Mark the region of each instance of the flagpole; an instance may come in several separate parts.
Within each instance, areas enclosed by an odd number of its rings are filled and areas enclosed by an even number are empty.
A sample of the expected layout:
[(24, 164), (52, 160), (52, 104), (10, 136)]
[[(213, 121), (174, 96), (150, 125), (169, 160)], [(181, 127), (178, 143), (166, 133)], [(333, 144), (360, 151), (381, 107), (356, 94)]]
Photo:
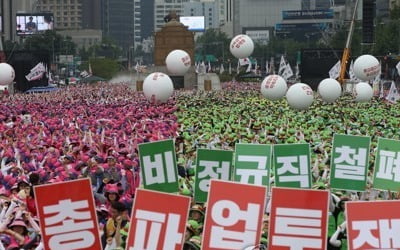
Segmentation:
[(350, 52), (351, 42), (354, 31), (355, 20), (358, 6), (359, 0), (356, 0), (355, 6), (349, 31), (346, 43), (345, 48), (343, 52), (341, 63), (341, 69), (339, 77), (339, 79), (338, 79), (341, 84), (344, 84), (345, 76), (347, 65), (347, 61), (349, 60), (350, 56)]

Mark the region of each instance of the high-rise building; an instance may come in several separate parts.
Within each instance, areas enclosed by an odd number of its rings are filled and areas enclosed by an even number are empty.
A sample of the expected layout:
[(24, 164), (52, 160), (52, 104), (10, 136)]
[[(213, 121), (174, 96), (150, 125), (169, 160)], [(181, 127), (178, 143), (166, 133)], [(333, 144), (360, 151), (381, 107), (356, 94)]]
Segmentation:
[(143, 41), (143, 39), (146, 39), (152, 36), (154, 32), (154, 0), (149, 0), (145, 1), (139, 0), (134, 0), (134, 41), (135, 43), (139, 43)]
[(127, 51), (133, 45), (134, 41), (134, 1), (130, 0), (103, 0), (102, 9), (102, 18), (103, 36), (110, 38), (116, 42), (123, 50)]
[(220, 28), (220, 24), (219, 7), (220, 7), (219, 2), (213, 1), (209, 1), (207, 2), (189, 2), (184, 4), (183, 16), (204, 16), (205, 22), (205, 29), (212, 28), (216, 29)]
[(159, 31), (164, 25), (165, 24), (164, 17), (168, 15), (171, 11), (175, 11), (178, 16), (179, 16), (183, 14), (183, 4), (187, 2), (189, 2), (189, 0), (155, 0), (154, 11), (154, 29), (155, 31)]
[(49, 12), (53, 13), (54, 17), (54, 29), (81, 29), (83, 28), (82, 24), (83, 2), (82, 0), (65, 0), (61, 1), (51, 0), (36, 0), (36, 8), (37, 12)]
[(2, 32), (5, 40), (11, 40), (15, 41), (19, 39), (16, 34), (16, 13), (20, 12), (29, 13), (36, 11), (34, 7), (36, 1), (32, 0), (0, 0), (0, 8), (2, 12)]

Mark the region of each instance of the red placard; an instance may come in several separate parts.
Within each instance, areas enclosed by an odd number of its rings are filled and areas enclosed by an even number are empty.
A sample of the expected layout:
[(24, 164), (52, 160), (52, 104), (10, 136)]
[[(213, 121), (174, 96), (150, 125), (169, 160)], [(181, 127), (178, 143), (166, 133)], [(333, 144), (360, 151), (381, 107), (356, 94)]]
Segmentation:
[(90, 249), (97, 250), (102, 248), (99, 235), (98, 224), (93, 195), (91, 187), (90, 179), (81, 179), (77, 180), (37, 186), (34, 187), (36, 203), (40, 220), (40, 225), (42, 234), (42, 238), (44, 242), (44, 249)]
[(388, 201), (346, 202), (346, 211), (348, 238), (348, 245), (350, 250), (361, 249), (400, 249), (400, 201), (396, 200), (397, 201)]
[(133, 250), (154, 249), (182, 249), (190, 205), (190, 198), (188, 197), (141, 189), (137, 189), (131, 218), (131, 222), (128, 239), (127, 249)]
[(318, 249), (325, 250), (327, 242), (327, 222), (329, 195), (328, 191), (310, 190), (283, 188), (273, 188), (272, 190), (269, 235), (269, 250), (308, 249)]
[(202, 250), (213, 249), (213, 250), (222, 249), (243, 249), (250, 246), (258, 245), (261, 234), (262, 220), (265, 208), (266, 194), (266, 187), (218, 180), (212, 179), (210, 185), (208, 203), (203, 235)]

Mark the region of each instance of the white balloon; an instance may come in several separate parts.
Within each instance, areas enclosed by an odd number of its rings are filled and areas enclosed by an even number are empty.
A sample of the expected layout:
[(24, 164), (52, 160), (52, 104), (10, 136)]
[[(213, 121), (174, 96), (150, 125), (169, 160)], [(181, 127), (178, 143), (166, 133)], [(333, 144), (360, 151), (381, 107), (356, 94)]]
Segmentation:
[(374, 56), (370, 55), (362, 55), (355, 60), (354, 65), (354, 73), (357, 78), (363, 81), (368, 81), (373, 79), (378, 75), (381, 73), (381, 66), (379, 62)]
[(156, 101), (161, 102), (165, 102), (172, 96), (174, 88), (173, 83), (169, 76), (163, 73), (159, 72), (156, 72), (151, 74), (146, 77), (143, 83), (143, 90), (144, 94), (148, 100), (152, 100), (153, 95), (154, 96)]
[(165, 63), (166, 61), (166, 66), (169, 72), (173, 75), (184, 75), (189, 69), (191, 65), (191, 59), (189, 55), (186, 51), (180, 50), (174, 50), (170, 52), (166, 58)]
[(287, 84), (285, 80), (281, 76), (277, 75), (269, 75), (262, 81), (261, 86), (261, 92), (264, 97), (270, 100), (278, 100), (282, 98), (285, 94), (287, 90)]
[(13, 82), (13, 81), (15, 77), (15, 72), (12, 66), (6, 63), (0, 63), (0, 85), (7, 85)]
[(302, 83), (296, 83), (289, 88), (286, 94), (286, 96), (289, 106), (290, 106), (295, 109), (299, 110), (303, 110), (309, 108), (313, 102), (314, 99), (313, 92), (309, 85)]
[(341, 95), (342, 89), (340, 84), (337, 80), (329, 78), (322, 80), (319, 84), (318, 88), (318, 92), (321, 97), (324, 101), (328, 103), (332, 103), (336, 101)]
[(231, 40), (230, 47), (230, 52), (231, 52), (233, 56), (240, 59), (249, 57), (252, 53), (254, 49), (254, 44), (252, 40), (249, 36), (241, 34), (242, 35), (238, 35)]
[(371, 100), (373, 96), (373, 90), (371, 86), (366, 82), (361, 82), (357, 84), (356, 83), (354, 94), (356, 103), (357, 102), (367, 102)]

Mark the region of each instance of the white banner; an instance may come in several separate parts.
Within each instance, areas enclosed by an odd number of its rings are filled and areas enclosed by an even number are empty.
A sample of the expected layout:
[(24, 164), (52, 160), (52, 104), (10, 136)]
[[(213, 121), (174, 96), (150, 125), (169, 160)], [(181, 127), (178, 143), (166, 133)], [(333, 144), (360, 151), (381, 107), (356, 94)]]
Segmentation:
[(249, 58), (242, 58), (244, 59), (239, 59), (239, 64), (240, 66), (247, 65), (251, 63)]
[(32, 81), (37, 80), (42, 78), (44, 73), (46, 72), (46, 69), (44, 65), (40, 62), (33, 68), (31, 70), (29, 74), (25, 76), (28, 81)]
[(282, 75), (284, 72), (286, 67), (286, 63), (283, 55), (282, 54), (279, 67), (278, 72), (279, 75)]
[(290, 65), (291, 64), (287, 63), (284, 70), (282, 74), (282, 77), (286, 80), (293, 76), (294, 75)]

